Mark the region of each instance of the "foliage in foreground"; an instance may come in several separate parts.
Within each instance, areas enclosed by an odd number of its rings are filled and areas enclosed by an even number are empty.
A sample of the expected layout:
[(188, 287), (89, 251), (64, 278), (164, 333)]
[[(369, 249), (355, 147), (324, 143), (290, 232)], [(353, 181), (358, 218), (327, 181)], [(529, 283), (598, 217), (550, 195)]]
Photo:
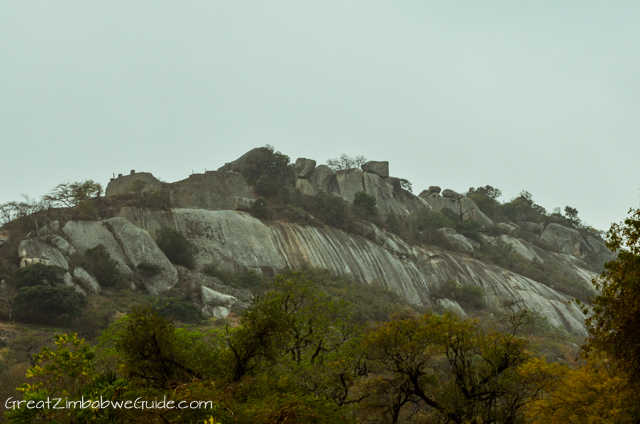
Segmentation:
[(315, 284), (299, 272), (277, 277), (242, 316), (241, 326), (220, 328), (203, 333), (185, 328), (177, 328), (154, 308), (138, 309), (111, 325), (103, 334), (97, 347), (92, 347), (73, 335), (57, 336), (55, 348), (43, 350), (27, 373), (31, 381), (21, 387), (24, 400), (42, 400), (48, 397), (66, 397), (70, 400), (99, 399), (121, 402), (138, 398), (148, 401), (166, 398), (175, 402), (211, 401), (195, 409), (162, 408), (158, 409), (28, 409), (23, 406), (7, 413), (9, 423), (59, 422), (193, 422), (206, 420), (222, 423), (289, 423), (468, 422), (499, 423), (520, 422), (524, 404), (539, 392), (551, 377), (554, 367), (537, 358), (527, 340), (515, 335), (523, 316), (517, 316), (501, 330), (495, 329), (484, 330), (476, 320), (463, 321), (452, 315), (418, 315), (405, 312), (389, 321), (376, 324), (359, 324), (352, 319), (354, 309), (343, 300), (338, 300), (328, 284), (328, 293), (318, 290)]

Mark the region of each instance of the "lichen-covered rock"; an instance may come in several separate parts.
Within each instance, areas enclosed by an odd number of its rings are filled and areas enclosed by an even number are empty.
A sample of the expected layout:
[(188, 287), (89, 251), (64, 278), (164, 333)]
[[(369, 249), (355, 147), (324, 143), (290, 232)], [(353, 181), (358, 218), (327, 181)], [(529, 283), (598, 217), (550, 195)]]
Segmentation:
[(132, 193), (132, 186), (135, 180), (141, 180), (144, 182), (144, 186), (141, 191), (143, 193), (154, 191), (162, 189), (162, 183), (150, 173), (146, 172), (135, 173), (133, 170), (131, 174), (119, 177), (110, 181), (105, 191), (105, 197), (109, 197), (119, 195), (128, 194)]
[(203, 174), (192, 174), (187, 179), (171, 184), (169, 191), (169, 195), (171, 206), (175, 208), (198, 208), (210, 210), (232, 210), (236, 208), (236, 198), (246, 198), (255, 199), (253, 189), (247, 184), (242, 175), (236, 172), (208, 171)]
[(441, 188), (438, 186), (430, 186), (428, 190), (433, 193), (439, 193), (441, 192)]
[(361, 168), (364, 172), (376, 174), (382, 178), (389, 178), (389, 161), (370, 161), (363, 164)]
[(130, 223), (126, 218), (120, 217), (117, 217), (106, 220), (106, 224), (121, 247), (129, 262), (135, 267), (143, 263), (159, 266), (162, 272), (144, 281), (145, 287), (150, 294), (156, 295), (174, 286), (178, 280), (177, 272), (171, 263), (150, 236), (148, 232)]
[(558, 224), (552, 223), (547, 225), (540, 237), (540, 241), (549, 246), (550, 248), (559, 252), (572, 255), (580, 259), (586, 258), (592, 250), (582, 236), (577, 230), (565, 227)]
[(77, 282), (85, 291), (97, 294), (101, 294), (101, 288), (97, 280), (81, 267), (76, 267), (73, 271), (73, 276)]
[(21, 261), (26, 265), (33, 263), (43, 263), (47, 265), (55, 265), (67, 270), (69, 269), (69, 265), (67, 259), (57, 248), (45, 242), (43, 238), (37, 239), (29, 239), (21, 241), (19, 245), (18, 252), (19, 256), (24, 259)]
[(295, 163), (296, 177), (302, 179), (306, 179), (310, 177), (314, 170), (316, 166), (316, 161), (311, 159), (302, 158), (298, 158)]
[(498, 245), (500, 242), (509, 247), (510, 250), (517, 254), (525, 259), (530, 262), (537, 261), (544, 263), (545, 261), (534, 247), (528, 243), (524, 241), (508, 235), (502, 235), (492, 243)]

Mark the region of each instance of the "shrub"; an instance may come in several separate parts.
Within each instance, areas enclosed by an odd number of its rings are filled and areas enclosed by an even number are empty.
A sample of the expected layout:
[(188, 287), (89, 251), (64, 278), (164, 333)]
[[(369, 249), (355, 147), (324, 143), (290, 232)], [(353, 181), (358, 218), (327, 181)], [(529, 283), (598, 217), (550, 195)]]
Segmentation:
[(254, 186), (259, 195), (269, 197), (277, 195), (284, 187), (295, 185), (295, 175), (288, 156), (279, 152), (275, 152), (272, 146), (267, 145), (266, 148), (257, 149), (251, 157), (247, 158), (240, 170), (247, 183)]
[(116, 287), (124, 285), (125, 280), (118, 268), (118, 263), (112, 259), (107, 249), (104, 245), (99, 245), (88, 250), (83, 254), (76, 254), (72, 256), (72, 265), (81, 267), (94, 276), (102, 287)]
[(340, 197), (329, 194), (321, 190), (316, 197), (316, 209), (320, 219), (327, 224), (336, 227), (342, 227), (345, 221), (347, 210), (347, 203)]
[(378, 210), (376, 204), (376, 198), (362, 191), (360, 191), (355, 193), (353, 204), (354, 208), (365, 218), (372, 218), (378, 216)]
[(35, 286), (31, 287), (24, 287), (19, 290), (14, 302), (16, 312), (20, 314), (33, 314), (31, 313), (43, 314), (49, 319), (51, 324), (54, 324), (56, 320), (60, 315), (65, 314), (71, 318), (80, 316), (83, 307), (87, 304), (86, 298), (71, 287), (60, 287)]
[(160, 315), (166, 318), (170, 318), (172, 317), (182, 322), (189, 323), (200, 323), (203, 319), (202, 313), (194, 304), (175, 297), (164, 297), (156, 300), (154, 307)]
[(195, 268), (195, 257), (198, 251), (197, 247), (183, 235), (177, 231), (171, 228), (164, 228), (158, 232), (156, 242), (159, 247), (172, 263), (184, 266), (191, 269)]
[(263, 197), (258, 197), (254, 203), (251, 208), (251, 214), (255, 217), (261, 219), (267, 219), (270, 217), (270, 213), (267, 202)]
[(148, 279), (160, 274), (164, 270), (161, 266), (149, 263), (141, 263), (135, 268), (139, 276), (145, 279)]
[(66, 271), (62, 267), (45, 265), (40, 263), (38, 263), (16, 270), (14, 274), (14, 281), (17, 288), (31, 287), (41, 285), (51, 284), (52, 285), (59, 285), (63, 284), (63, 277)]

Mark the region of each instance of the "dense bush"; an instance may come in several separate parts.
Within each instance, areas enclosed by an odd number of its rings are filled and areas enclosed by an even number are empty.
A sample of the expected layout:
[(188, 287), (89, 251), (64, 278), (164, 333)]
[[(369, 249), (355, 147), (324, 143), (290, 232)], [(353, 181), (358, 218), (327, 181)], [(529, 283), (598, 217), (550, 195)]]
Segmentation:
[(166, 318), (172, 318), (185, 323), (192, 323), (196, 324), (201, 322), (204, 318), (201, 311), (193, 303), (174, 297), (164, 297), (156, 300), (154, 307), (159, 313), (161, 315)]
[(271, 197), (278, 195), (282, 190), (295, 184), (295, 175), (293, 167), (288, 156), (274, 150), (272, 146), (267, 145), (266, 148), (256, 149), (251, 157), (247, 158), (240, 170), (247, 183), (253, 186), (260, 196)]
[(63, 277), (66, 271), (62, 267), (45, 265), (40, 263), (37, 263), (26, 267), (16, 270), (14, 274), (14, 282), (17, 288), (29, 287), (48, 284), (55, 285), (59, 285), (63, 284)]
[(248, 270), (248, 271), (236, 274), (221, 270), (218, 263), (213, 262), (205, 265), (202, 269), (202, 273), (214, 277), (218, 278), (225, 284), (229, 286), (234, 287), (252, 290), (258, 288), (264, 281), (263, 277), (256, 271), (252, 269)]
[(378, 213), (378, 209), (376, 205), (376, 198), (362, 191), (360, 191), (355, 193), (353, 203), (354, 208), (363, 218), (370, 219), (377, 217)]
[(56, 320), (60, 315), (64, 314), (72, 318), (80, 316), (82, 309), (87, 303), (86, 298), (71, 287), (61, 287), (33, 286), (31, 287), (25, 287), (20, 289), (14, 301), (14, 306), (17, 314), (24, 315), (44, 315), (48, 318), (50, 323), (54, 324)]
[(158, 246), (172, 263), (184, 266), (191, 269), (195, 268), (195, 258), (198, 251), (197, 247), (183, 235), (174, 229), (166, 227), (157, 232), (156, 242)]
[(104, 245), (97, 246), (86, 250), (84, 254), (77, 254), (71, 256), (71, 265), (82, 268), (94, 276), (102, 287), (122, 287), (125, 283), (125, 279), (118, 269), (118, 263), (113, 259)]

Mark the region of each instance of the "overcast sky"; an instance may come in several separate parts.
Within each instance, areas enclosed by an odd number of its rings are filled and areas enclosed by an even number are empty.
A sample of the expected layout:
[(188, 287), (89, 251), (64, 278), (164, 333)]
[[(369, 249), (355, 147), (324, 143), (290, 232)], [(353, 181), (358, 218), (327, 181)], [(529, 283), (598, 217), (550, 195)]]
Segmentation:
[(391, 175), (410, 179), (416, 194), (431, 184), (460, 191), (488, 184), (501, 189), (506, 201), (525, 189), (545, 208), (574, 206), (583, 220), (601, 230), (624, 218), (629, 208), (640, 206), (640, 2), (532, 1), (527, 2), (273, 1), (110, 1), (106, 2), (66, 1), (0, 1), (0, 203), (18, 199), (21, 193), (39, 197), (61, 182), (93, 179), (107, 184), (112, 174), (147, 171), (170, 183), (196, 172), (216, 169), (252, 148), (269, 144), (293, 158), (308, 157), (322, 163), (343, 153), (390, 161)]

